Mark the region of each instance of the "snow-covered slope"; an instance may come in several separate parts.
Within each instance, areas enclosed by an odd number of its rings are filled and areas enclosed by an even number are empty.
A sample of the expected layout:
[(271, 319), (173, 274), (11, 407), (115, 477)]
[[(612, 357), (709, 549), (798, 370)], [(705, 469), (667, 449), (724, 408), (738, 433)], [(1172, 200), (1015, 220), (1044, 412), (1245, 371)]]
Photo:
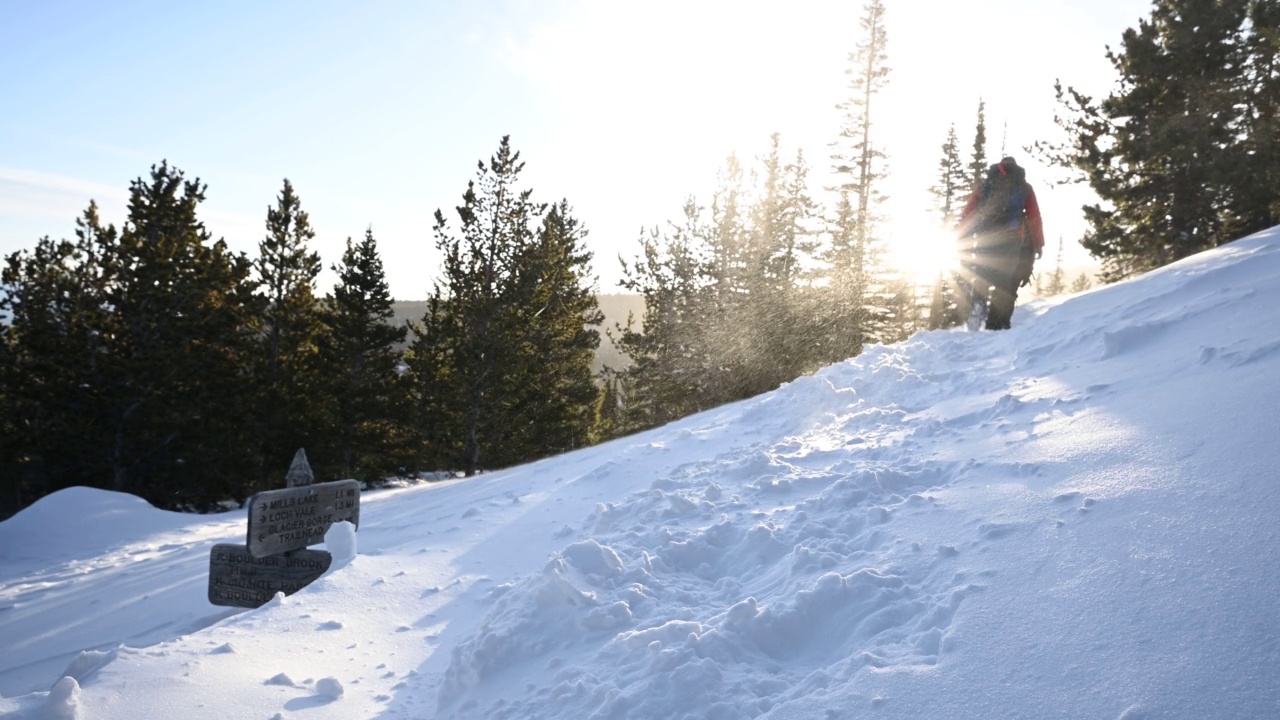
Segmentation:
[(244, 512), (209, 518), (162, 513), (129, 496), (77, 488), (50, 496), (0, 526), (0, 718), (704, 718), (1263, 718), (1280, 716), (1280, 502), (1275, 447), (1280, 401), (1280, 232), (1272, 230), (1120, 285), (1019, 310), (1013, 330), (1001, 333), (931, 332), (832, 367), (771, 393), (595, 448), (467, 481), (365, 494), (356, 555), (298, 594), (249, 612), (209, 606), (205, 598), (209, 549), (217, 542), (244, 542)]

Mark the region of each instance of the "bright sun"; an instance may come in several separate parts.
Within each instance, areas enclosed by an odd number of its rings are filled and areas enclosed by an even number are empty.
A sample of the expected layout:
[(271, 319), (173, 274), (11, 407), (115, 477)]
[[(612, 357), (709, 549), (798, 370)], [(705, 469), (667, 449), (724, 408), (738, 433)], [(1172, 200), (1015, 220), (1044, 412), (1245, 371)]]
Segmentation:
[(950, 273), (956, 269), (958, 262), (957, 245), (955, 235), (940, 227), (927, 224), (893, 223), (886, 227), (884, 235), (888, 240), (888, 260), (896, 268), (920, 285), (932, 284), (940, 273)]

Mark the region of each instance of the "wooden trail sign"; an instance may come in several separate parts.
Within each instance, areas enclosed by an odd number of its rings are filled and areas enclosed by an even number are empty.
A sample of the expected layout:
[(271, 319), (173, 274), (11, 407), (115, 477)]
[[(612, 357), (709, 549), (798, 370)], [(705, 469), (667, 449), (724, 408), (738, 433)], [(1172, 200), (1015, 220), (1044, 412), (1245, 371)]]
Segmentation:
[(248, 551), (254, 558), (263, 558), (323, 542), (325, 533), (333, 523), (345, 520), (358, 527), (360, 489), (358, 480), (344, 480), (256, 493), (248, 502)]
[(320, 577), (330, 567), (332, 560), (330, 553), (319, 550), (302, 550), (255, 559), (244, 545), (218, 544), (213, 547), (210, 556), (208, 599), (211, 604), (225, 606), (257, 608), (269, 601), (279, 592), (289, 595), (301, 589)]

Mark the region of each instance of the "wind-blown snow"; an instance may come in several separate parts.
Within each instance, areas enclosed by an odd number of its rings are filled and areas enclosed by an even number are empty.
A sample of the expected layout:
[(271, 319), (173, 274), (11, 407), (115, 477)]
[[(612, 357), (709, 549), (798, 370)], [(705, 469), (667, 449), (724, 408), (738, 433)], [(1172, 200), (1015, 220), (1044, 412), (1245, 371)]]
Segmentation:
[(764, 395), (594, 448), (465, 481), (364, 494), (359, 531), (336, 527), (325, 540), (337, 557), (328, 574), (303, 591), (249, 611), (210, 606), (205, 598), (210, 547), (244, 540), (244, 512), (200, 518), (158, 511), (133, 497), (84, 489), (59, 491), (0, 526), (0, 718), (642, 718), (1280, 718), (1280, 512), (1275, 451), (1280, 401), (1280, 232), (1274, 229), (1117, 286), (1020, 309), (1013, 330), (1000, 333), (930, 332), (828, 368)]

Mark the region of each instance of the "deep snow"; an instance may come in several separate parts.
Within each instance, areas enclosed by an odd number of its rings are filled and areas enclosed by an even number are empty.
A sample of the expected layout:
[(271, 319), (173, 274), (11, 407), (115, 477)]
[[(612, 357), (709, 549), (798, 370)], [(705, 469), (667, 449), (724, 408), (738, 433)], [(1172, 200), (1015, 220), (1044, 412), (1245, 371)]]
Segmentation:
[(158, 511), (134, 497), (79, 488), (46, 497), (0, 527), (0, 718), (692, 718), (1280, 718), (1280, 542), (1275, 452), (1280, 400), (1280, 234), (1277, 228), (1125, 283), (1019, 309), (1013, 330), (1001, 333), (929, 332), (802, 378), (771, 393), (590, 449), (465, 481), (364, 494), (358, 533), (337, 527), (328, 540), (337, 557), (329, 574), (301, 592), (253, 611), (214, 607), (205, 600), (210, 547), (245, 540), (244, 512), (202, 518)]

